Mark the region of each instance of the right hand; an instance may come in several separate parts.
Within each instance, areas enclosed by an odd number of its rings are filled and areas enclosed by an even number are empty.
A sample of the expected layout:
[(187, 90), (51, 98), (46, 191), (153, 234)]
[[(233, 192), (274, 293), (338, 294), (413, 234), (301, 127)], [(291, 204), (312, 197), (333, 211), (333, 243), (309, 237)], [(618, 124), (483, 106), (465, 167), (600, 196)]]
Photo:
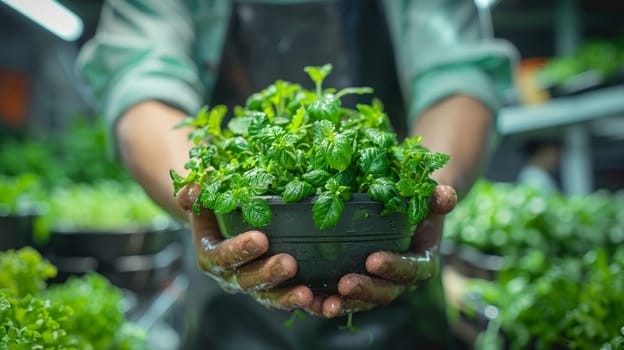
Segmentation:
[(250, 231), (242, 233), (229, 239), (224, 239), (219, 229), (215, 215), (211, 210), (202, 207), (199, 214), (193, 213), (191, 209), (200, 191), (199, 184), (189, 184), (177, 194), (178, 203), (189, 215), (194, 244), (199, 268), (218, 282), (225, 291), (232, 293), (248, 293), (257, 301), (270, 308), (289, 310), (307, 308), (313, 301), (313, 294), (310, 288), (302, 285), (284, 288), (275, 288), (281, 283), (295, 276), (297, 269), (297, 263), (291, 255), (281, 254), (265, 257), (269, 247), (268, 237), (263, 233), (258, 231)]

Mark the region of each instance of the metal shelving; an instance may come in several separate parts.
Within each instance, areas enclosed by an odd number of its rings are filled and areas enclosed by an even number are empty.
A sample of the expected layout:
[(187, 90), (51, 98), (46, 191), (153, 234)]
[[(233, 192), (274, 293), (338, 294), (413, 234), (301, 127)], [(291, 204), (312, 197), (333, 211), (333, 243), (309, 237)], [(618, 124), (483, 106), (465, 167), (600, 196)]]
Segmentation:
[(523, 106), (503, 108), (499, 117), (498, 128), (502, 135), (513, 134), (548, 128), (567, 126), (590, 121), (595, 119), (620, 115), (624, 115), (624, 84), (612, 87), (606, 88), (573, 96), (558, 98), (544, 104), (532, 106)]

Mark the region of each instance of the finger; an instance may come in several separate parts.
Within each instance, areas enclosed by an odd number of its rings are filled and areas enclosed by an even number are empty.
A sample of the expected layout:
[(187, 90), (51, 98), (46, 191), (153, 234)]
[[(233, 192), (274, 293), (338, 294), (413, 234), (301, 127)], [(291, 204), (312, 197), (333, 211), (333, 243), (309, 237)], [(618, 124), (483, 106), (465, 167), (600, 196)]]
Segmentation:
[(266, 235), (258, 231), (249, 231), (226, 240), (214, 246), (208, 239), (202, 239), (200, 243), (200, 255), (199, 255), (201, 267), (205, 270), (217, 274), (235, 268), (260, 256), (268, 251), (269, 243)]
[(329, 318), (333, 318), (346, 315), (349, 313), (364, 311), (370, 310), (377, 305), (359, 300), (353, 299), (349, 299), (345, 298), (335, 295), (326, 298), (323, 303), (322, 312), (323, 316)]
[(390, 303), (405, 291), (408, 286), (389, 281), (360, 274), (351, 273), (342, 277), (338, 284), (338, 290), (341, 295), (350, 299), (354, 299), (369, 303), (380, 305), (385, 305)]
[(457, 194), (454, 188), (450, 186), (446, 185), (437, 185), (435, 189), (433, 194), (429, 197), (429, 209), (431, 214), (445, 215), (453, 210), (457, 202)]
[(177, 195), (177, 200), (180, 207), (188, 213), (194, 240), (195, 247), (200, 247), (207, 242), (211, 244), (215, 245), (223, 240), (215, 215), (212, 211), (199, 205), (199, 212), (195, 212), (192, 210), (196, 200), (201, 191), (200, 185), (196, 183), (191, 183), (182, 188)]
[(183, 210), (187, 211), (191, 211), (194, 204), (201, 191), (200, 185), (196, 183), (192, 183), (183, 187), (178, 193), (176, 197), (179, 205)]
[(402, 284), (411, 284), (428, 280), (437, 275), (439, 267), (439, 257), (435, 254), (428, 251), (421, 255), (411, 254), (398, 254), (390, 252), (376, 252), (369, 255), (366, 261), (366, 268), (369, 273), (387, 280)]
[(417, 229), (412, 237), (409, 249), (410, 253), (424, 255), (432, 251), (437, 251), (442, 235), (443, 230), (444, 216), (435, 214), (430, 216), (419, 224)]
[(268, 291), (258, 291), (252, 293), (256, 300), (267, 307), (290, 311), (293, 310), (308, 307), (313, 301), (314, 297), (312, 291), (308, 287), (300, 285), (298, 286), (275, 290), (275, 289)]
[(239, 268), (237, 272), (237, 279), (240, 287), (243, 291), (267, 289), (277, 286), (282, 282), (290, 278), (294, 277), (297, 271), (297, 264), (294, 258), (287, 254), (278, 254), (265, 259), (249, 263)]
[(326, 296), (316, 294), (318, 295), (314, 295), (313, 300), (305, 309), (305, 311), (314, 316), (318, 317), (323, 315), (323, 304), (326, 298)]

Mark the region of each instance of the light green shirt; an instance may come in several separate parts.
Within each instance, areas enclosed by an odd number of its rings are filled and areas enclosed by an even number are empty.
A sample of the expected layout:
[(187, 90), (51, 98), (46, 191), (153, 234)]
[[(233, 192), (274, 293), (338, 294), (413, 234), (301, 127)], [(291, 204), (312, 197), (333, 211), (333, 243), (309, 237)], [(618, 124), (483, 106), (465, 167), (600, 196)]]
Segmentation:
[[(92, 88), (99, 103), (101, 112), (111, 126), (125, 110), (143, 100), (159, 100), (194, 115), (210, 98), (215, 82), (233, 0), (109, 0), (104, 5), (97, 34), (84, 46), (78, 61), (84, 77)], [(481, 40), (476, 10), (471, 0), (382, 0), (384, 11), (392, 38), (399, 79), (409, 118), (414, 118), (430, 105), (452, 94), (464, 94), (478, 99), (493, 111), (497, 110), (500, 92), (511, 87), (516, 50), (506, 41)], [(273, 3), (305, 2), (305, 0), (292, 1), (264, 0)]]

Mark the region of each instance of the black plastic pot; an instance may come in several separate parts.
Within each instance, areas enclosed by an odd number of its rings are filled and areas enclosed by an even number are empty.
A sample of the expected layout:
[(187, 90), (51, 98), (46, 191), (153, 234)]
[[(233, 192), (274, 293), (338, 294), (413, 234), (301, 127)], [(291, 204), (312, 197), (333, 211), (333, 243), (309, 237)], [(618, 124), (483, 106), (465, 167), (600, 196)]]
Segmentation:
[(101, 262), (111, 262), (121, 256), (153, 254), (157, 253), (173, 242), (181, 240), (181, 226), (174, 224), (161, 227), (115, 230), (69, 229), (54, 228), (51, 233), (48, 245), (48, 253), (58, 257), (92, 257)]
[(103, 262), (93, 257), (86, 256), (76, 257), (49, 255), (50, 261), (58, 268), (58, 274), (54, 282), (62, 282), (71, 276), (79, 276), (91, 271), (99, 272), (118, 287), (131, 290), (135, 292), (147, 292), (161, 289), (165, 286), (174, 278), (181, 268), (183, 253), (182, 244), (177, 242), (170, 244), (160, 251), (154, 254), (147, 254), (118, 257), (109, 262)]
[(479, 278), (491, 281), (495, 279), (497, 274), (504, 266), (504, 259), (502, 256), (485, 253), (471, 246), (461, 244), (457, 244), (447, 241), (443, 241), (441, 248), (441, 252), (444, 257), (444, 263), (452, 267), (458, 272), (464, 276), (471, 278)]
[(383, 208), (383, 203), (371, 200), (366, 194), (353, 194), (352, 199), (345, 203), (345, 209), (339, 222), (335, 227), (325, 230), (317, 229), (312, 217), (312, 209), (315, 197), (308, 198), (296, 203), (285, 203), (277, 196), (264, 197), (272, 210), (272, 217), (269, 225), (261, 228), (253, 228), (243, 220), (240, 208), (228, 214), (216, 214), (221, 231), (226, 238), (254, 229), (262, 231), (269, 237), (270, 246), (268, 254), (287, 253), (291, 255), (298, 261), (298, 274), (286, 284), (304, 284), (316, 291), (336, 291), (338, 280), (347, 273), (365, 273), (365, 261), (369, 254), (378, 251), (404, 252), (408, 250), (415, 226), (410, 224), (406, 215), (398, 214), (383, 217), (379, 215)]
[(38, 216), (35, 214), (25, 214), (21, 215), (17, 214), (8, 215), (0, 213), (0, 251), (11, 249), (18, 249), (27, 246), (31, 246), (35, 245), (33, 234), (34, 219)]

